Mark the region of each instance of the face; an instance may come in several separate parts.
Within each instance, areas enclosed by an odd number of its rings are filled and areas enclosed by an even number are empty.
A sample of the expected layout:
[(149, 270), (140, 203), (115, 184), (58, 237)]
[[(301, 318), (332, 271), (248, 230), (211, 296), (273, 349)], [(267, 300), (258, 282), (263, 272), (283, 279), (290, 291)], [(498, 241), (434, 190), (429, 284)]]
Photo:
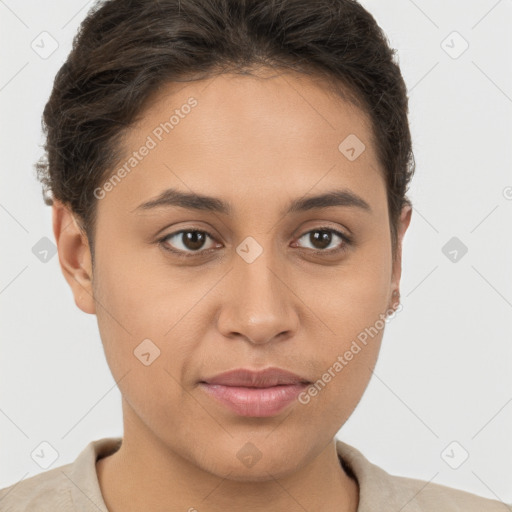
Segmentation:
[[(321, 452), (352, 413), (365, 390), (375, 364), (394, 289), (398, 288), (401, 251), (393, 262), (385, 182), (378, 163), (368, 117), (317, 81), (291, 72), (270, 76), (221, 75), (213, 79), (166, 86), (124, 140), (125, 157), (114, 169), (115, 178), (98, 191), (95, 261), (90, 283), (70, 279), (79, 308), (96, 315), (108, 363), (123, 395), (125, 433), (147, 438), (205, 471), (239, 480), (265, 479), (268, 473), (279, 476), (310, 461)], [(286, 400), (249, 406), (247, 394), (221, 401), (204, 382), (221, 373), (235, 369), (261, 370), (270, 367), (288, 370), (311, 384), (294, 389)], [(260, 460), (253, 467), (239, 463), (247, 452)], [(400, 242), (409, 221), (401, 219)], [(210, 196), (208, 202), (190, 195)], [(82, 289), (90, 285), (93, 298)]]

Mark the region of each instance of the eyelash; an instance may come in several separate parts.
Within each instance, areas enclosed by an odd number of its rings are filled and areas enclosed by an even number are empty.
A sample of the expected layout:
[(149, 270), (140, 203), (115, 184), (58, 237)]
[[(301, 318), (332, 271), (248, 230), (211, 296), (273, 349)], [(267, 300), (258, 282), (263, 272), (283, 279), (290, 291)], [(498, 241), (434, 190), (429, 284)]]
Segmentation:
[[(187, 233), (201, 233), (205, 234), (213, 240), (215, 239), (208, 231), (191, 228), (192, 229), (183, 229), (166, 235), (158, 240), (164, 250), (168, 251), (181, 258), (200, 257), (205, 256), (215, 250), (217, 248), (213, 248), (192, 252), (182, 252), (184, 251), (169, 248), (165, 243), (168, 239), (180, 234)], [(305, 249), (315, 255), (333, 255), (344, 252), (348, 249), (348, 246), (352, 244), (352, 240), (350, 237), (339, 231), (330, 227), (325, 226), (323, 227), (318, 227), (307, 231), (301, 235), (298, 239), (299, 240), (309, 233), (316, 231), (327, 231), (333, 233), (341, 238), (343, 242), (341, 246), (337, 249), (323, 250)]]

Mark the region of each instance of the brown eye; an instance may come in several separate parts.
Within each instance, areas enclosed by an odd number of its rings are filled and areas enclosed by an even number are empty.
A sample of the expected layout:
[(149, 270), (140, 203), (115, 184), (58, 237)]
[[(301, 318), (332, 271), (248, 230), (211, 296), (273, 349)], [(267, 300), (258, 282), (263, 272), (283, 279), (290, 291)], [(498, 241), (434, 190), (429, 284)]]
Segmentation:
[(184, 256), (193, 255), (195, 253), (199, 253), (206, 249), (204, 247), (206, 240), (209, 238), (213, 240), (213, 238), (208, 232), (197, 230), (183, 230), (167, 235), (163, 238), (160, 241), (167, 250), (178, 253), (189, 253)]
[(346, 245), (350, 243), (349, 238), (342, 233), (331, 228), (318, 228), (309, 231), (300, 237), (299, 240), (304, 240), (312, 245), (311, 249), (315, 251), (330, 253), (337, 252), (344, 249)]

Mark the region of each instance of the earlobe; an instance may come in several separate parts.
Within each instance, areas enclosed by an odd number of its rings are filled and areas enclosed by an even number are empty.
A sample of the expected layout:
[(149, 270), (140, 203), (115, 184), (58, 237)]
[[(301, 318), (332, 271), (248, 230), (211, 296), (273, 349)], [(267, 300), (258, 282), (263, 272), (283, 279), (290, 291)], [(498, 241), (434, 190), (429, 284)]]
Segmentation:
[(53, 230), (58, 250), (59, 261), (64, 277), (70, 286), (77, 306), (86, 313), (95, 314), (95, 302), (93, 296), (92, 275), (92, 263), (90, 249), (86, 234), (79, 225), (69, 207), (59, 201), (55, 200), (52, 206), (53, 222)]

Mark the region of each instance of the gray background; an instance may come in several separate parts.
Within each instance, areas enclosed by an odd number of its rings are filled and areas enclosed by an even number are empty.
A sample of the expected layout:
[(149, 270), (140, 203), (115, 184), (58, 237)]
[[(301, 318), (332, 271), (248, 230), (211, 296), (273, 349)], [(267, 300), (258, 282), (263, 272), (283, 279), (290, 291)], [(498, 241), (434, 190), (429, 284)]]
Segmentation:
[[(512, 503), (512, 324), (512, 168), (512, 70), (510, 65), (512, 1), (366, 0), (361, 3), (374, 15), (396, 49), (410, 96), (410, 118), (417, 168), (409, 193), (415, 208), (405, 241), (401, 292), (403, 309), (387, 327), (379, 362), (364, 398), (338, 437), (356, 446), (372, 461), (391, 472), (464, 489), (488, 497)], [(32, 165), (42, 153), (40, 119), (55, 74), (69, 52), (71, 40), (91, 3), (80, 0), (27, 1), (0, 0), (0, 142), (1, 146), (0, 231), (2, 242), (0, 273), (0, 488), (44, 470), (30, 455), (49, 442), (59, 455), (49, 468), (71, 462), (91, 439), (122, 435), (120, 395), (105, 361), (95, 317), (76, 308), (72, 294), (60, 271), (58, 257), (50, 252), (42, 262), (36, 255), (45, 236), (52, 241), (51, 208), (44, 205)], [(462, 257), (462, 243), (469, 250)], [(54, 453), (45, 445), (46, 454)]]

